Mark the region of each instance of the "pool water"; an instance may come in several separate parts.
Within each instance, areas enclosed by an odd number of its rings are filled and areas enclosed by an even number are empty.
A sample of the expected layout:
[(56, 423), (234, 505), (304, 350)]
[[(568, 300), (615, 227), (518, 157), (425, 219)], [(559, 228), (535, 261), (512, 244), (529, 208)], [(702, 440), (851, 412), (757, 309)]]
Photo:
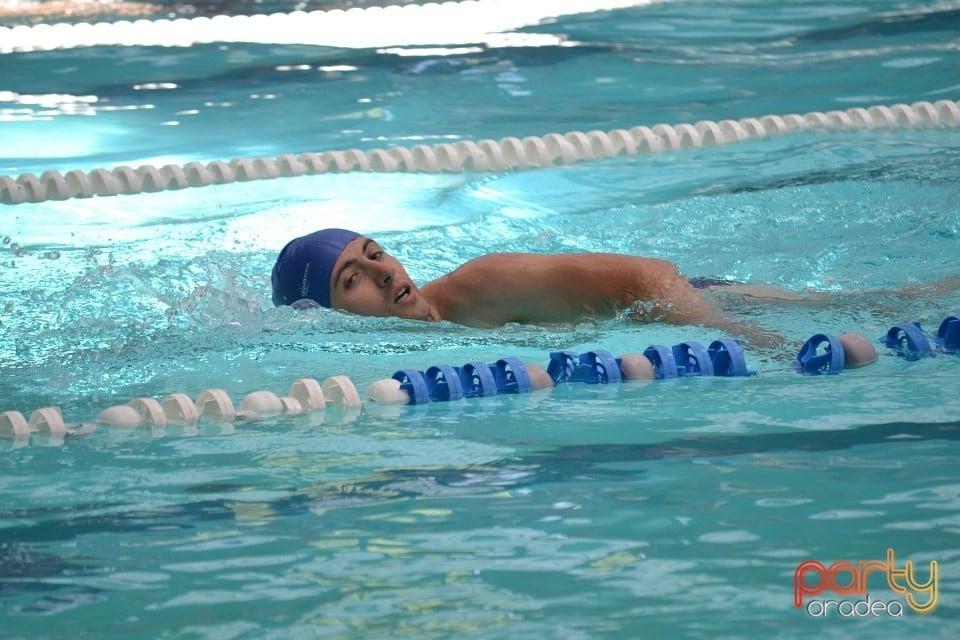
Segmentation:
[[(328, 638), (735, 638), (956, 636), (960, 628), (960, 429), (959, 358), (947, 355), (910, 362), (881, 347), (877, 364), (835, 376), (799, 376), (789, 363), (811, 334), (859, 331), (875, 341), (896, 323), (917, 320), (928, 333), (960, 309), (960, 291), (948, 283), (960, 273), (960, 129), (937, 127), (799, 133), (714, 147), (501, 173), (329, 174), (123, 196), (0, 205), (0, 411), (59, 406), (68, 422), (92, 422), (101, 409), (138, 397), (226, 388), (236, 402), (258, 388), (284, 393), (295, 378), (349, 375), (359, 390), (399, 369), (512, 357), (546, 366), (551, 350), (641, 352), (649, 345), (722, 338), (711, 328), (598, 320), (567, 327), (509, 326), (491, 330), (271, 307), (268, 273), (286, 240), (324, 226), (345, 226), (375, 236), (422, 283), (469, 259), (493, 251), (612, 251), (665, 258), (687, 273), (832, 293), (830, 301), (766, 304), (724, 297), (728, 312), (782, 333), (787, 344), (768, 349), (743, 342), (751, 378), (690, 378), (618, 385), (569, 385), (540, 393), (401, 407), (330, 408), (322, 415), (133, 432), (104, 429), (62, 442), (0, 440), (0, 609), (5, 637)], [(198, 161), (620, 128), (954, 99), (960, 89), (960, 3), (879, 1), (861, 4), (690, 0), (557, 17), (522, 32), (563, 37), (564, 45), (397, 52), (314, 45), (218, 43), (179, 48), (103, 46), (0, 54), (0, 175)], [(934, 560), (939, 571), (937, 607), (924, 616), (903, 605), (903, 616), (817, 617), (794, 605), (794, 572), (802, 561), (883, 560), (889, 548), (924, 581)], [(868, 581), (872, 600), (907, 602), (874, 573)], [(829, 593), (809, 599), (863, 600)]]

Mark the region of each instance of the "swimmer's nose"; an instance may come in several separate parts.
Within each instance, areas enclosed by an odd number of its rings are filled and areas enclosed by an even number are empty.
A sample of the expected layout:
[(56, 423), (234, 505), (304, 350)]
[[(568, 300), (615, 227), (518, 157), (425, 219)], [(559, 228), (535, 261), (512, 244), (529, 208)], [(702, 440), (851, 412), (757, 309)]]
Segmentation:
[(375, 272), (375, 278), (379, 286), (386, 287), (391, 284), (394, 277), (392, 269), (378, 264), (374, 266)]

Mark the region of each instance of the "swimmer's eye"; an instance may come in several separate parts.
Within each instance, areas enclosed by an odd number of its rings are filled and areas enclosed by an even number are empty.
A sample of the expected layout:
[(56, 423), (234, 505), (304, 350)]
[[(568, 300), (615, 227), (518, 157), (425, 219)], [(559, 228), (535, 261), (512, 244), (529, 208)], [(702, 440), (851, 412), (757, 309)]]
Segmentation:
[(384, 254), (385, 253), (381, 250), (377, 250), (370, 254), (369, 258), (373, 260), (378, 260), (382, 258)]
[(350, 289), (354, 284), (357, 278), (357, 273), (353, 273), (348, 277), (344, 283), (344, 289)]

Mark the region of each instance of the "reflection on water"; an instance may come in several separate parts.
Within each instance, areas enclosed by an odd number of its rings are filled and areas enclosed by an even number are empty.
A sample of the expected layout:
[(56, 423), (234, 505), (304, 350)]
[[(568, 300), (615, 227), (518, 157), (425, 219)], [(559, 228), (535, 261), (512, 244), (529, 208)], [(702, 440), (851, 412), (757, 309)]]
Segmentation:
[[(132, 533), (157, 530), (190, 529), (205, 521), (236, 517), (239, 509), (247, 512), (259, 504), (260, 518), (279, 518), (311, 511), (340, 509), (399, 500), (464, 497), (574, 480), (619, 483), (645, 479), (643, 468), (617, 468), (621, 464), (680, 459), (719, 459), (718, 465), (739, 455), (839, 451), (881, 443), (894, 448), (900, 440), (923, 441), (960, 440), (960, 422), (936, 423), (896, 423), (862, 425), (851, 429), (736, 435), (690, 435), (651, 444), (591, 444), (562, 446), (552, 450), (513, 457), (481, 465), (454, 467), (397, 468), (380, 471), (369, 477), (324, 482), (284, 492), (288, 495), (261, 503), (244, 499), (244, 495), (257, 487), (234, 483), (206, 483), (182, 487), (182, 500), (155, 510), (128, 503), (77, 505), (58, 509), (22, 507), (0, 509), (0, 520), (32, 523), (5, 527), (0, 534), (0, 548), (6, 549), (5, 564), (13, 575), (54, 566), (46, 556), (36, 561), (22, 552), (21, 544), (46, 542), (99, 533)], [(192, 495), (212, 495), (209, 500), (181, 501)]]

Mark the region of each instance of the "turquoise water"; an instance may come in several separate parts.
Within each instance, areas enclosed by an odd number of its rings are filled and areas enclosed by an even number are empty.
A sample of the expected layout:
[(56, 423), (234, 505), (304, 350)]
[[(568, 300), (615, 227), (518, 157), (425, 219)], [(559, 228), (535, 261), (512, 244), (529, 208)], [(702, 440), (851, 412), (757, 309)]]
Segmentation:
[[(698, 378), (606, 387), (572, 386), (545, 393), (351, 413), (331, 408), (323, 416), (123, 434), (105, 429), (60, 443), (0, 444), (0, 612), (6, 637), (331, 638), (553, 638), (957, 636), (958, 616), (960, 360), (948, 356), (909, 363), (883, 350), (876, 365), (832, 377), (798, 377), (788, 364), (807, 336), (855, 330), (875, 339), (896, 323), (916, 319), (928, 330), (960, 310), (960, 291), (935, 284), (960, 273), (960, 132), (954, 129), (803, 133), (727, 146), (501, 174), (329, 175), (234, 184), (151, 194), (4, 206), (0, 213), (0, 411), (59, 405), (68, 421), (91, 422), (102, 408), (138, 397), (225, 387), (236, 401), (257, 388), (283, 393), (298, 376), (350, 375), (359, 389), (398, 370), (513, 356), (544, 365), (552, 350), (632, 352), (648, 345), (719, 338), (714, 330), (609, 320), (564, 327), (511, 326), (487, 330), (271, 308), (268, 271), (286, 239), (330, 224), (374, 234), (421, 283), (487, 251), (617, 251), (668, 258), (689, 275), (714, 275), (834, 293), (832, 302), (768, 305), (725, 299), (729, 312), (779, 330), (789, 343), (775, 350), (745, 345), (751, 379)], [(0, 103), (0, 175), (230, 158), (689, 122), (956, 98), (960, 85), (959, 8), (952, 3), (690, 2), (563, 17), (527, 32), (563, 35), (576, 46), (486, 49), (477, 54), (400, 56), (367, 50), (279, 45), (94, 48), (0, 55), (0, 90), (19, 95)], [(906, 609), (902, 618), (818, 619), (793, 606), (793, 575), (800, 561), (881, 560), (890, 547), (925, 579), (930, 561), (939, 562), (939, 605), (927, 616)], [(904, 601), (874, 575), (869, 584), (873, 599)], [(178, 89), (133, 89), (162, 81)]]

